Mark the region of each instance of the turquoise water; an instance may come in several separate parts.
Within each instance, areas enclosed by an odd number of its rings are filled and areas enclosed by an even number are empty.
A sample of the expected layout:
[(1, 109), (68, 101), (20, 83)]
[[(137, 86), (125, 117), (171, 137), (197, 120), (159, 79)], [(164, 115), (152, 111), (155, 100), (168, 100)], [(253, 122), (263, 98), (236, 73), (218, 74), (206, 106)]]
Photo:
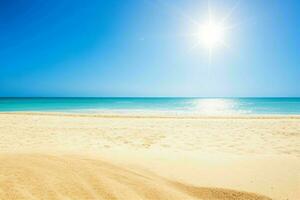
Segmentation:
[(25, 111), (37, 111), (70, 112), (83, 112), (96, 113), (105, 111), (122, 112), (132, 111), (141, 112), (153, 112), (176, 113), (187, 113), (203, 115), (232, 114), (300, 114), (300, 98), (0, 98), (0, 112)]

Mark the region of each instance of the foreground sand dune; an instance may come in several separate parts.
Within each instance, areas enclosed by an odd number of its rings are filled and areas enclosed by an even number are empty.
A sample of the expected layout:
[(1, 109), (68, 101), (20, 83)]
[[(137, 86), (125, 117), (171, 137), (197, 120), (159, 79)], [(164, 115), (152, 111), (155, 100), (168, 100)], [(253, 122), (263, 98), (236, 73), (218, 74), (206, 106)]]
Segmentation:
[(79, 156), (26, 155), (10, 154), (4, 154), (0, 156), (0, 199), (6, 200), (11, 199), (122, 199), (126, 200), (133, 199), (162, 199), (166, 200), (199, 199), (206, 199), (215, 200), (219, 199), (234, 200), (250, 200), (269, 199), (269, 198), (249, 193), (223, 189), (195, 187), (179, 183), (166, 180), (148, 172), (139, 172), (116, 166), (106, 162)]

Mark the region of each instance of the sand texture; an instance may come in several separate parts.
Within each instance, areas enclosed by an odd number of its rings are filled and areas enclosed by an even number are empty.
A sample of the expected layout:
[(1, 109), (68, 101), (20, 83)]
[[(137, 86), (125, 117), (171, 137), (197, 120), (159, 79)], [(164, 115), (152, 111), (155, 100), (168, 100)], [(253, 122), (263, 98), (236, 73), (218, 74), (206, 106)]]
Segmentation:
[(268, 198), (253, 194), (222, 189), (206, 188), (195, 187), (165, 180), (152, 174), (146, 172), (140, 173), (123, 168), (117, 167), (108, 163), (81, 157), (69, 157), (37, 155), (5, 155), (0, 157), (1, 164), (0, 169), (1, 178), (0, 183), (1, 188), (0, 195), (0, 199), (159, 199), (168, 199), (172, 200), (191, 199), (210, 199), (214, 200), (221, 199), (242, 199), (255, 200)]
[(296, 116), (234, 117), (194, 117), (128, 116), (77, 114), (39, 113), (1, 113), (0, 121), (0, 199), (127, 199), (261, 199), (296, 200), (300, 199), (300, 117)]

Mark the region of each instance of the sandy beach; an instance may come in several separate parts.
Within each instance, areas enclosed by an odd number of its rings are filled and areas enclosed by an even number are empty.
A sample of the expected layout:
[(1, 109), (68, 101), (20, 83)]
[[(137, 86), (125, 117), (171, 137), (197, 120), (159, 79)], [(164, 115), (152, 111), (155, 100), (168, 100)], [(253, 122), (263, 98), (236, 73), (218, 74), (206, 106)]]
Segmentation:
[(255, 199), (296, 200), (300, 199), (300, 116), (245, 116), (223, 117), (149, 116), (83, 114), (42, 113), (0, 113), (0, 199), (134, 199)]

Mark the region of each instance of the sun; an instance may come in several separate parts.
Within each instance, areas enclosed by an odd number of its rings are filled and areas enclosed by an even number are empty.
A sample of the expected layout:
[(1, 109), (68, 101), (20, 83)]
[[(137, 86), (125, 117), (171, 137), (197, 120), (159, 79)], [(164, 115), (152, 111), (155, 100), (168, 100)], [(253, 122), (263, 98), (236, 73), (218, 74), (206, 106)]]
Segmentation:
[(234, 6), (229, 13), (224, 16), (220, 16), (219, 14), (215, 14), (209, 6), (208, 10), (208, 14), (206, 18), (203, 18), (203, 21), (195, 21), (193, 34), (192, 33), (194, 43), (193, 48), (197, 48), (199, 47), (203, 48), (203, 52), (207, 51), (209, 60), (211, 63), (212, 58), (215, 53), (215, 51), (223, 48), (230, 49), (230, 45), (228, 43), (229, 37), (230, 35), (232, 39), (232, 31), (234, 27), (235, 29), (236, 24), (230, 24), (229, 19), (233, 11), (236, 6)]
[(226, 28), (225, 27), (222, 23), (218, 23), (211, 20), (209, 20), (209, 21), (205, 23), (200, 27), (199, 36), (200, 42), (206, 47), (211, 50), (217, 47), (224, 45), (225, 41), (225, 32)]
[(208, 20), (207, 20), (202, 23), (197, 24), (198, 30), (194, 33), (194, 37), (195, 35), (197, 40), (194, 47), (202, 46), (202, 48), (208, 50), (208, 55), (210, 63), (211, 62), (213, 54), (214, 54), (216, 49), (218, 49), (222, 47), (224, 47), (228, 48), (229, 46), (227, 43), (228, 36), (230, 28), (231, 27), (227, 25), (225, 18), (218, 18), (211, 13), (210, 14)]

